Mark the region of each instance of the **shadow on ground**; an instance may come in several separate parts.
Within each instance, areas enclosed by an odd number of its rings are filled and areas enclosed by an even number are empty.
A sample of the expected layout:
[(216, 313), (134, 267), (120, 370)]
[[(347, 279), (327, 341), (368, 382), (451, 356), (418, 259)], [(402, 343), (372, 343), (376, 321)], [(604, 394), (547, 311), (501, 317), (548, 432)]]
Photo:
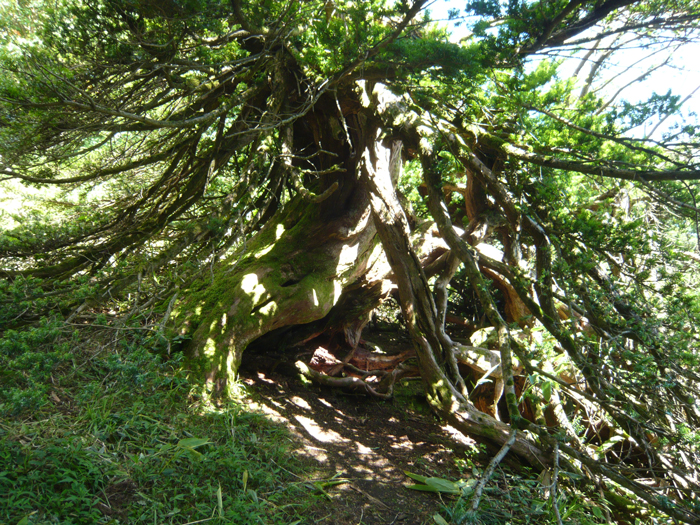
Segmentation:
[(416, 525), (434, 522), (432, 516), (441, 508), (439, 496), (407, 489), (405, 485), (412, 483), (403, 471), (449, 479), (464, 478), (468, 475), (457, 468), (457, 462), (465, 466), (465, 458), (473, 458), (479, 449), (477, 443), (437, 421), (431, 413), (423, 397), (420, 381), (415, 381), (399, 386), (394, 399), (386, 401), (315, 385), (303, 385), (291, 366), (271, 366), (269, 357), (257, 356), (247, 361), (241, 370), (243, 379), (252, 389), (261, 409), (272, 419), (286, 425), (300, 441), (295, 453), (311, 466), (313, 479), (325, 494), (319, 489), (319, 501), (308, 518), (309, 523), (348, 525)]

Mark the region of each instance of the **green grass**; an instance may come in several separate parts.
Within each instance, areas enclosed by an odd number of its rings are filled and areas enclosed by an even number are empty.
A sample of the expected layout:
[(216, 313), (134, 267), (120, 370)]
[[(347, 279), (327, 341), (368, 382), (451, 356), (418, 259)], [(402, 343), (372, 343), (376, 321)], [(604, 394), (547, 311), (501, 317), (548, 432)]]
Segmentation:
[[(549, 478), (544, 479), (542, 473), (539, 477), (525, 469), (519, 474), (513, 473), (509, 468), (500, 468), (485, 489), (477, 511), (473, 512), (471, 506), (472, 502), (471, 497), (477, 479), (472, 478), (473, 482), (463, 488), (464, 494), (448, 505), (444, 505), (441, 513), (448, 522), (455, 525), (499, 525), (505, 523), (516, 525), (536, 525), (549, 523), (557, 524), (555, 513), (548, 491), (545, 486), (549, 486)], [(584, 495), (570, 487), (566, 490), (559, 486), (557, 497), (557, 505), (563, 523), (574, 525), (593, 525), (607, 523), (603, 507), (607, 505), (594, 494)]]
[(74, 335), (58, 322), (46, 322), (23, 332), (4, 332), (0, 341), (0, 524), (115, 523), (184, 524), (206, 519), (206, 523), (267, 524), (290, 524), (298, 521), (304, 502), (314, 498), (292, 473), (303, 470), (290, 453), (292, 443), (284, 429), (246, 408), (247, 397), (215, 408), (193, 394), (202, 386), (192, 383), (179, 359), (164, 360), (148, 346), (148, 341), (99, 329)]

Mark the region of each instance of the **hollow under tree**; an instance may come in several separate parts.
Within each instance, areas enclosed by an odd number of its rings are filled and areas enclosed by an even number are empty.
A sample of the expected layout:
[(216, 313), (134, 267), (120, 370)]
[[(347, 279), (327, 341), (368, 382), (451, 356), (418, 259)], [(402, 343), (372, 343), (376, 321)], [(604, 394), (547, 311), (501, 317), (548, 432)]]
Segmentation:
[[(468, 3), (476, 21), (471, 35), (456, 44), (423, 13), (425, 2), (257, 2), (202, 0), (189, 3), (105, 0), (92, 2), (67, 1), (48, 11), (5, 7), (0, 92), (0, 174), (21, 184), (58, 188), (43, 204), (47, 211), (15, 216), (18, 225), (0, 237), (5, 308), (0, 314), (4, 329), (25, 325), (47, 314), (78, 320), (99, 304), (120, 300), (119, 323), (159, 307), (165, 315), (156, 332), (182, 345), (215, 395), (225, 395), (246, 347), (263, 337), (296, 327), (307, 338), (325, 331), (341, 332), (351, 347), (356, 347), (369, 314), (387, 293), (387, 277), (394, 281), (431, 407), (457, 428), (504, 445), (516, 430), (511, 450), (539, 469), (561, 459), (592, 483), (608, 480), (678, 520), (697, 524), (698, 404), (697, 257), (687, 245), (697, 232), (697, 145), (691, 124), (658, 140), (636, 138), (626, 130), (655, 115), (664, 118), (678, 108), (679, 98), (653, 96), (647, 105), (613, 104), (590, 89), (610, 41), (622, 35), (651, 47), (696, 37), (700, 6), (695, 2), (603, 1)], [(448, 286), (460, 266), (493, 330), (508, 411), (505, 423), (475, 409), (457, 361), (480, 349), (453, 341), (446, 327)], [(416, 236), (397, 188), (404, 163), (422, 176), (429, 220), (434, 221), (449, 252), (442, 257), (433, 287), (416, 252)], [(612, 462), (589, 435), (575, 432), (572, 413), (587, 415), (587, 433), (602, 428), (637, 454), (654, 487), (635, 481), (624, 457)], [(557, 62), (532, 57), (575, 50), (592, 71), (578, 97), (571, 82), (556, 78)], [(522, 415), (513, 375), (514, 355), (527, 373), (537, 414), (531, 421)], [(354, 377), (351, 384), (385, 396), (391, 381), (372, 383)], [(497, 307), (490, 282), (503, 292), (506, 308)], [(565, 410), (560, 394), (574, 407)], [(554, 362), (566, 362), (565, 375)]]

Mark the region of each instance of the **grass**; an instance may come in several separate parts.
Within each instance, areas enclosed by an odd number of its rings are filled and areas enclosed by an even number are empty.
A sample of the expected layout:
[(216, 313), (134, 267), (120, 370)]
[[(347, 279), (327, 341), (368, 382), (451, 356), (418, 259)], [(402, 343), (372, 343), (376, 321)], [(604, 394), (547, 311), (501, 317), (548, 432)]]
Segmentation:
[[(473, 477), (473, 483), (463, 488), (464, 494), (448, 505), (444, 505), (441, 513), (446, 522), (457, 525), (497, 525), (505, 523), (516, 525), (536, 525), (546, 523), (557, 524), (553, 506), (549, 496), (548, 483), (544, 478), (524, 469), (519, 473), (514, 473), (507, 467), (497, 469), (497, 475), (487, 486), (477, 512), (471, 510), (471, 492), (476, 481)], [(557, 505), (563, 523), (575, 525), (593, 525), (607, 523), (603, 507), (608, 506), (593, 494), (584, 495), (571, 487), (566, 491), (560, 488), (557, 495)]]
[[(150, 331), (102, 326), (69, 327), (59, 320), (46, 320), (20, 331), (7, 330), (0, 335), (0, 525), (61, 524), (237, 524), (292, 525), (311, 524), (310, 515), (333, 508), (326, 489), (339, 481), (334, 479), (310, 481), (310, 472), (291, 452), (295, 445), (285, 429), (248, 408), (250, 398), (241, 385), (239, 398), (217, 407), (198, 396), (203, 387), (191, 378), (179, 353), (169, 357)], [(471, 512), (470, 494), (449, 492), (433, 521), (452, 525), (512, 523), (517, 524), (556, 523), (547, 489), (550, 479), (521, 469), (518, 474), (503, 467), (489, 484), (477, 512)], [(564, 523), (586, 525), (606, 522), (607, 501), (577, 485), (567, 472), (560, 472), (560, 482), (567, 483), (565, 491), (561, 486), (556, 500)], [(424, 409), (424, 401), (417, 395), (417, 384), (398, 390), (396, 402), (414, 410)], [(666, 523), (665, 519), (633, 508), (623, 516), (630, 523)], [(467, 478), (478, 478), (477, 465), (468, 459), (457, 466)], [(441, 480), (434, 492), (457, 485), (450, 480)]]
[(293, 445), (285, 430), (246, 408), (247, 396), (216, 408), (192, 394), (200, 387), (191, 381), (180, 359), (163, 359), (152, 344), (137, 331), (117, 336), (106, 328), (68, 332), (62, 322), (48, 322), (21, 332), (5, 331), (0, 341), (0, 525), (110, 523), (186, 524), (196, 522), (250, 524), (302, 523), (303, 504), (315, 499), (293, 474), (304, 470), (289, 452)]

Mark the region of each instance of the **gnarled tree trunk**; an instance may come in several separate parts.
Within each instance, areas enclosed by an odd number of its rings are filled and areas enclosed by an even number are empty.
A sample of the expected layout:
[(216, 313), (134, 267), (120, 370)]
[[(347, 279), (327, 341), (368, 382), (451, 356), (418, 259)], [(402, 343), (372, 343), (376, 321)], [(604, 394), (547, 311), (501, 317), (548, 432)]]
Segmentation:
[(243, 255), (233, 254), (219, 262), (209, 276), (205, 274), (173, 311), (174, 324), (180, 335), (191, 338), (186, 344), (186, 350), (196, 367), (205, 375), (216, 396), (224, 394), (228, 384), (236, 375), (243, 351), (255, 339), (281, 327), (304, 324), (323, 318), (339, 300), (343, 289), (355, 282), (367, 271), (371, 253), (375, 245), (375, 229), (372, 221), (367, 197), (358, 187), (357, 150), (376, 140), (376, 126), (370, 125), (359, 111), (361, 107), (354, 92), (349, 92), (339, 103), (329, 97), (321, 99), (314, 110), (290, 127), (285, 145), (289, 152), (286, 176), (290, 186), (300, 187), (294, 177), (301, 177), (296, 163), (311, 164), (319, 175), (316, 184), (321, 199), (300, 188), (298, 195), (278, 211), (243, 249)]
[[(437, 310), (426, 276), (412, 247), (409, 236), (408, 222), (399, 202), (393, 182), (398, 176), (400, 143), (394, 142), (389, 149), (378, 143), (368, 146), (362, 156), (362, 183), (370, 199), (373, 217), (379, 238), (393, 270), (398, 285), (402, 310), (420, 365), (420, 369), (429, 402), (434, 411), (463, 433), (480, 435), (502, 445), (508, 441), (511, 430), (509, 426), (478, 410), (464, 397), (446, 371), (452, 350), (450, 340), (441, 332)], [(550, 458), (520, 433), (511, 449), (532, 464), (547, 464)]]
[[(475, 408), (465, 397), (454, 359), (452, 342), (446, 334), (420, 261), (414, 251), (406, 218), (395, 189), (401, 168), (401, 141), (384, 139), (379, 123), (373, 115), (377, 108), (364, 109), (351, 93), (338, 105), (322, 100), (314, 113), (296, 122), (287, 143), (292, 151), (305, 151), (305, 158), (313, 158), (319, 171), (328, 170), (333, 163), (344, 170), (325, 178), (319, 186), (321, 192), (338, 187), (323, 203), (301, 194), (283, 208), (248, 244), (241, 258), (234, 254), (220, 262), (211, 274), (202, 278), (175, 310), (173, 316), (181, 334), (191, 337), (187, 350), (194, 363), (206, 377), (214, 395), (224, 395), (240, 364), (242, 353), (251, 342), (279, 328), (306, 324), (314, 327), (311, 332), (342, 327), (350, 346), (356, 345), (368, 311), (380, 300), (376, 280), (360, 280), (367, 274), (378, 237), (392, 271), (392, 279), (398, 286), (403, 314), (416, 352), (429, 403), (438, 414), (463, 432), (477, 434), (502, 445), (509, 439), (510, 427)], [(520, 434), (512, 449), (532, 464), (545, 464), (548, 457)], [(336, 312), (323, 321), (323, 326), (308, 324), (325, 317), (337, 304)], [(363, 300), (353, 301), (351, 295), (359, 291)], [(341, 116), (336, 107), (344, 108)], [(295, 175), (291, 164), (290, 177)]]

